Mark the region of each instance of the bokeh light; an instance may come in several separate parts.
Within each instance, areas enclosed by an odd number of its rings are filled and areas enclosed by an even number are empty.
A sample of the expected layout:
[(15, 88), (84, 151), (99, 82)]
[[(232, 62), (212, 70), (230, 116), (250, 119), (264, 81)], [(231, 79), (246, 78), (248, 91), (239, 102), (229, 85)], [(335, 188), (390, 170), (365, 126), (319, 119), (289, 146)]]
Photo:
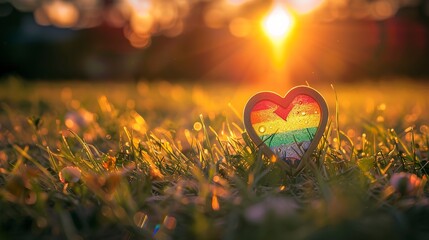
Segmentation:
[(372, 15), (375, 19), (379, 20), (383, 20), (392, 17), (396, 12), (398, 7), (396, 2), (394, 2), (386, 0), (378, 0), (380, 1), (376, 1), (371, 4), (372, 10)]
[[(165, 77), (196, 78), (200, 77), (229, 79), (248, 78), (257, 81), (278, 68), (279, 80), (287, 75), (292, 77), (339, 79), (367, 71), (376, 74), (382, 71), (402, 71), (406, 74), (429, 71), (423, 60), (427, 54), (429, 33), (427, 26), (429, 2), (420, 0), (353, 0), (210, 0), (116, 0), (112, 1), (96, 0), (43, 0), (9, 0), (0, 2), (0, 18), (6, 22), (13, 21), (14, 16), (23, 19), (13, 24), (3, 23), (3, 41), (28, 42), (50, 42), (43, 51), (46, 59), (51, 55), (70, 55), (75, 58), (68, 71), (71, 76), (80, 71), (79, 77), (150, 78)], [(21, 72), (21, 63), (14, 63), (14, 50), (10, 50), (5, 71)], [(50, 69), (60, 72), (61, 67), (50, 68), (40, 65), (27, 63), (28, 72), (46, 71), (54, 75)], [(82, 43), (90, 46), (91, 51), (73, 51)], [(40, 54), (34, 44), (27, 44), (24, 48), (32, 48), (32, 55)], [(400, 59), (413, 59), (414, 63), (405, 63)], [(202, 64), (200, 69), (191, 68), (195, 63)], [(387, 68), (393, 63), (405, 66)], [(59, 46), (67, 41), (72, 47)], [(62, 47), (63, 54), (52, 48)], [(113, 56), (121, 57), (121, 61), (115, 61)], [(27, 53), (31, 50), (15, 47)], [(366, 36), (359, 41), (359, 36)]]
[(36, 22), (40, 25), (45, 26), (53, 25), (62, 28), (66, 28), (75, 27), (80, 19), (80, 13), (78, 8), (73, 2), (55, 1), (50, 2), (46, 2), (39, 7), (34, 10), (34, 18)]
[(291, 8), (292, 8), (297, 12), (301, 14), (305, 14), (309, 13), (314, 10), (318, 8), (326, 0), (291, 0), (290, 3)]
[(245, 18), (237, 17), (239, 18), (235, 18), (230, 22), (229, 27), (229, 29), (232, 35), (236, 37), (244, 37), (248, 36), (251, 30), (251, 25), (249, 21)]

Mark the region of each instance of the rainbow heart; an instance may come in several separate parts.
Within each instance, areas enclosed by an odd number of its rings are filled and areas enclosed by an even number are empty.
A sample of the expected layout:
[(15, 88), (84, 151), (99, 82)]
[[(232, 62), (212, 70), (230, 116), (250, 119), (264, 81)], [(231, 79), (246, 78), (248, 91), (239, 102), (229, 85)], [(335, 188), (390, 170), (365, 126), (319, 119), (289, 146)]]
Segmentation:
[(290, 90), (284, 98), (272, 92), (262, 92), (255, 95), (247, 102), (244, 112), (244, 125), (250, 137), (263, 151), (268, 156), (276, 156), (281, 162), (286, 163), (287, 169), (292, 173), (298, 173), (303, 167), (306, 159), (311, 155), (318, 144), (326, 127), (328, 116), (328, 110), (326, 102), (322, 96), (315, 89), (305, 86), (299, 86)]

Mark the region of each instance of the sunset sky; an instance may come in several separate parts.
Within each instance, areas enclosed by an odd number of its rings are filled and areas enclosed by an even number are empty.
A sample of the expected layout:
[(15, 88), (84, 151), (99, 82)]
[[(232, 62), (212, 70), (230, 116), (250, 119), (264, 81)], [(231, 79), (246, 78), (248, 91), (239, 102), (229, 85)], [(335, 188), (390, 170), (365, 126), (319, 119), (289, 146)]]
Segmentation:
[(169, 1), (127, 0), (105, 1), (100, 0), (46, 1), (2, 0), (0, 4), (0, 50), (3, 54), (0, 58), (0, 76), (16, 75), (33, 79), (155, 79), (159, 78), (176, 79), (219, 79), (237, 81), (260, 81), (274, 74), (281, 78), (314, 80), (327, 79), (347, 81), (359, 78), (402, 75), (416, 77), (429, 75), (427, 56), (429, 52), (428, 3), (424, 1), (412, 0), (401, 1), (391, 0), (363, 1), (335, 0), (310, 0), (302, 1), (220, 0), (214, 1), (183, 0)]

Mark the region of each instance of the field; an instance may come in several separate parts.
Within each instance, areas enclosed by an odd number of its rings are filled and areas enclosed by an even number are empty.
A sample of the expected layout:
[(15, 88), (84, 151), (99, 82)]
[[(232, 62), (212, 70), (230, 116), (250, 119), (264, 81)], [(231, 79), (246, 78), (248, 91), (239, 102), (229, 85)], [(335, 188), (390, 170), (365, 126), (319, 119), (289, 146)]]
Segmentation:
[(250, 140), (243, 127), (242, 112), (247, 99), (257, 92), (271, 90), (284, 95), (292, 85), (283, 83), (259, 84), (173, 83), (165, 81), (147, 82), (143, 81), (122, 83), (44, 82), (29, 83), (11, 76), (0, 83), (0, 239), (346, 239), (429, 239), (429, 196), (427, 180), (429, 145), (428, 84), (404, 79), (369, 80), (347, 84), (308, 83), (320, 91), (328, 102), (330, 115), (326, 131), (308, 166), (296, 176), (289, 176), (275, 160), (267, 158)]

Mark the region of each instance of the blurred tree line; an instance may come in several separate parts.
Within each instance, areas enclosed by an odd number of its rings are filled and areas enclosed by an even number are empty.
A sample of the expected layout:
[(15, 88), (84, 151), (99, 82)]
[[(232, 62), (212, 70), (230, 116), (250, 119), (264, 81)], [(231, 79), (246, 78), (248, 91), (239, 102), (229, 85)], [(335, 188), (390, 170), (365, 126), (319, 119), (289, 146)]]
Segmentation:
[[(214, 5), (217, 1), (177, 1), (176, 4), (188, 4), (186, 15), (176, 10), (173, 28), (165, 28), (159, 23), (154, 23), (146, 38), (140, 39), (144, 45), (133, 45), (132, 33), (128, 34), (127, 26), (132, 26), (132, 19), (108, 20), (112, 9), (116, 9), (119, 1), (107, 1), (95, 0), (89, 2), (98, 2), (98, 16), (93, 12), (81, 13), (75, 25), (66, 25), (68, 22), (51, 22), (46, 24), (38, 11), (38, 6), (27, 6), (23, 0), (9, 1), (2, 0), (0, 4), (0, 76), (17, 75), (27, 79), (48, 79), (135, 80), (143, 78), (148, 79), (218, 79), (237, 81), (249, 81), (262, 79), (273, 70), (267, 41), (261, 37), (237, 37), (232, 34), (228, 24), (236, 16), (252, 18), (259, 15), (270, 5), (261, 1), (229, 0), (233, 5), (242, 4), (242, 8), (231, 13), (222, 5)], [(321, 79), (349, 81), (367, 77), (378, 77), (403, 75), (423, 79), (429, 75), (429, 16), (429, 3), (425, 1), (379, 1), (332, 1), (326, 1), (324, 8), (317, 11), (310, 17), (304, 16), (302, 23), (291, 38), (288, 50), (283, 53), (287, 59), (282, 73), (292, 78), (310, 80), (314, 78)], [(217, 27), (207, 20), (213, 9), (225, 10), (225, 16)], [(362, 2), (374, 4), (374, 9), (379, 10), (375, 14), (359, 15)], [(80, 26), (81, 22), (91, 14), (103, 18), (94, 24)], [(178, 25), (180, 32), (172, 32)], [(143, 2), (129, 0), (130, 4)], [(70, 13), (63, 9), (63, 16)]]

